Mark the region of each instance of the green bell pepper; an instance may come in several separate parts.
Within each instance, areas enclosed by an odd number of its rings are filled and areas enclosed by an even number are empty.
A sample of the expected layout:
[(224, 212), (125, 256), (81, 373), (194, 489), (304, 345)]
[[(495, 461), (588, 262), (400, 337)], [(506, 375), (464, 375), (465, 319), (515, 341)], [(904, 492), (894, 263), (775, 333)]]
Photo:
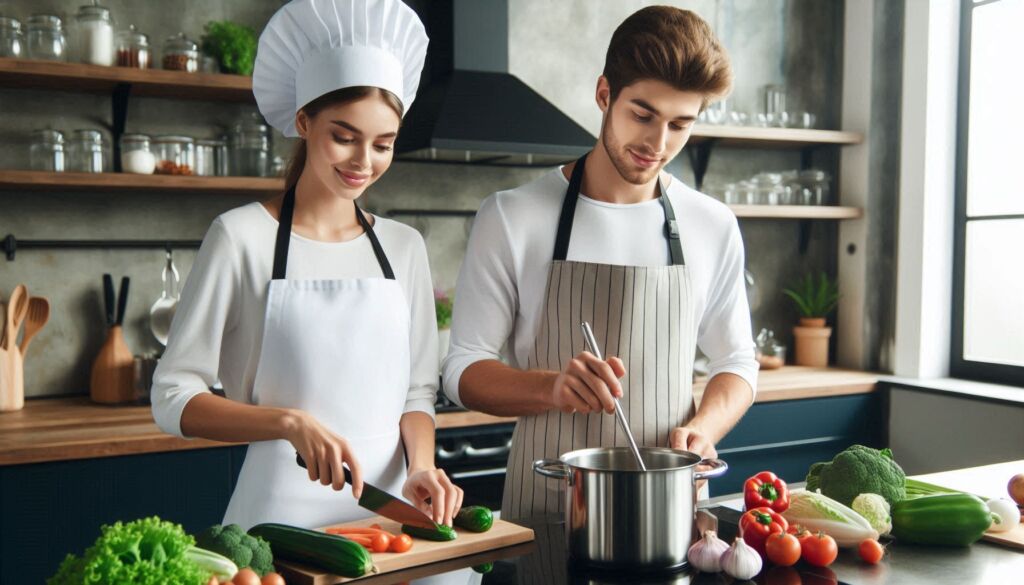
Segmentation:
[(893, 527), (892, 532), (896, 539), (906, 542), (929, 545), (958, 546), (966, 546), (978, 540), (992, 523), (991, 513), (984, 501), (974, 495), (963, 493), (949, 493), (912, 498), (899, 501), (892, 507), (891, 514)]

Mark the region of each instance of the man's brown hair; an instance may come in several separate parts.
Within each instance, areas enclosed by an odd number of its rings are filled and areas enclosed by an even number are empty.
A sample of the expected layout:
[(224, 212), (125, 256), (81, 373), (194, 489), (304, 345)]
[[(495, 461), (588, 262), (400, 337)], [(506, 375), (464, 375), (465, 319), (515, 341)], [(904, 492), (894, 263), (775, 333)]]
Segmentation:
[(609, 81), (612, 102), (616, 99), (622, 88), (644, 79), (655, 79), (666, 83), (679, 90), (695, 92), (704, 96), (702, 109), (711, 102), (728, 94), (733, 79), (728, 56), (708, 24), (694, 12), (667, 6), (651, 6), (635, 12), (619, 25), (613, 34), (607, 53), (603, 74)]

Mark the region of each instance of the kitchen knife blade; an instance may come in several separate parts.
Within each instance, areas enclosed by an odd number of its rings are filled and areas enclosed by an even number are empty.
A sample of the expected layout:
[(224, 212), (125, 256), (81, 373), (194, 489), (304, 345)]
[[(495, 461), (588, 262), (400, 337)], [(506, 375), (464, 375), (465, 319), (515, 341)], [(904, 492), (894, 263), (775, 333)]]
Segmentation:
[[(362, 494), (357, 502), (360, 506), (381, 516), (403, 524), (431, 530), (437, 530), (437, 524), (427, 515), (412, 505), (369, 483), (364, 481)], [(350, 486), (352, 482), (351, 472), (346, 466), (344, 470), (345, 480)], [(306, 468), (306, 464), (300, 454), (296, 453), (296, 461), (299, 466)]]

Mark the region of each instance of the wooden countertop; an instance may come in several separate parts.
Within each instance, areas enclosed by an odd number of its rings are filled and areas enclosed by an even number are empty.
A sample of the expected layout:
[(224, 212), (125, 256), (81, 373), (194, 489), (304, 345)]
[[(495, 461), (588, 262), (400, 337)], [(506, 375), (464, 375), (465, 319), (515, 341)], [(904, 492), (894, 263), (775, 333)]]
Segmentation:
[[(148, 406), (105, 406), (92, 403), (84, 397), (29, 400), (22, 411), (0, 413), (0, 465), (10, 465), (217, 447), (229, 444), (201, 439), (187, 440), (165, 434), (155, 425)], [(813, 368), (789, 366), (778, 370), (761, 372), (756, 402), (764, 402), (865, 393), (874, 391), (878, 374), (830, 368)], [(475, 412), (453, 412), (437, 414), (437, 425), (439, 429), (514, 422), (514, 418), (497, 417)], [(704, 382), (700, 381), (693, 386), (698, 399), (704, 388)]]

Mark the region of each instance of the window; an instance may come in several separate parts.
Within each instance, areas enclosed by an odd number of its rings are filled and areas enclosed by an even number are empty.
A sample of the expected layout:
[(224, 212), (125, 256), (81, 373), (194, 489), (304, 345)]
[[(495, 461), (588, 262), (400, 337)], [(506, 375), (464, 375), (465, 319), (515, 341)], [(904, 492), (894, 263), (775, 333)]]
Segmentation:
[(1024, 143), (1024, 82), (1020, 74), (1019, 59), (1024, 53), (1024, 0), (962, 0), (956, 189), (954, 286), (951, 370), (952, 376), (1024, 386)]

